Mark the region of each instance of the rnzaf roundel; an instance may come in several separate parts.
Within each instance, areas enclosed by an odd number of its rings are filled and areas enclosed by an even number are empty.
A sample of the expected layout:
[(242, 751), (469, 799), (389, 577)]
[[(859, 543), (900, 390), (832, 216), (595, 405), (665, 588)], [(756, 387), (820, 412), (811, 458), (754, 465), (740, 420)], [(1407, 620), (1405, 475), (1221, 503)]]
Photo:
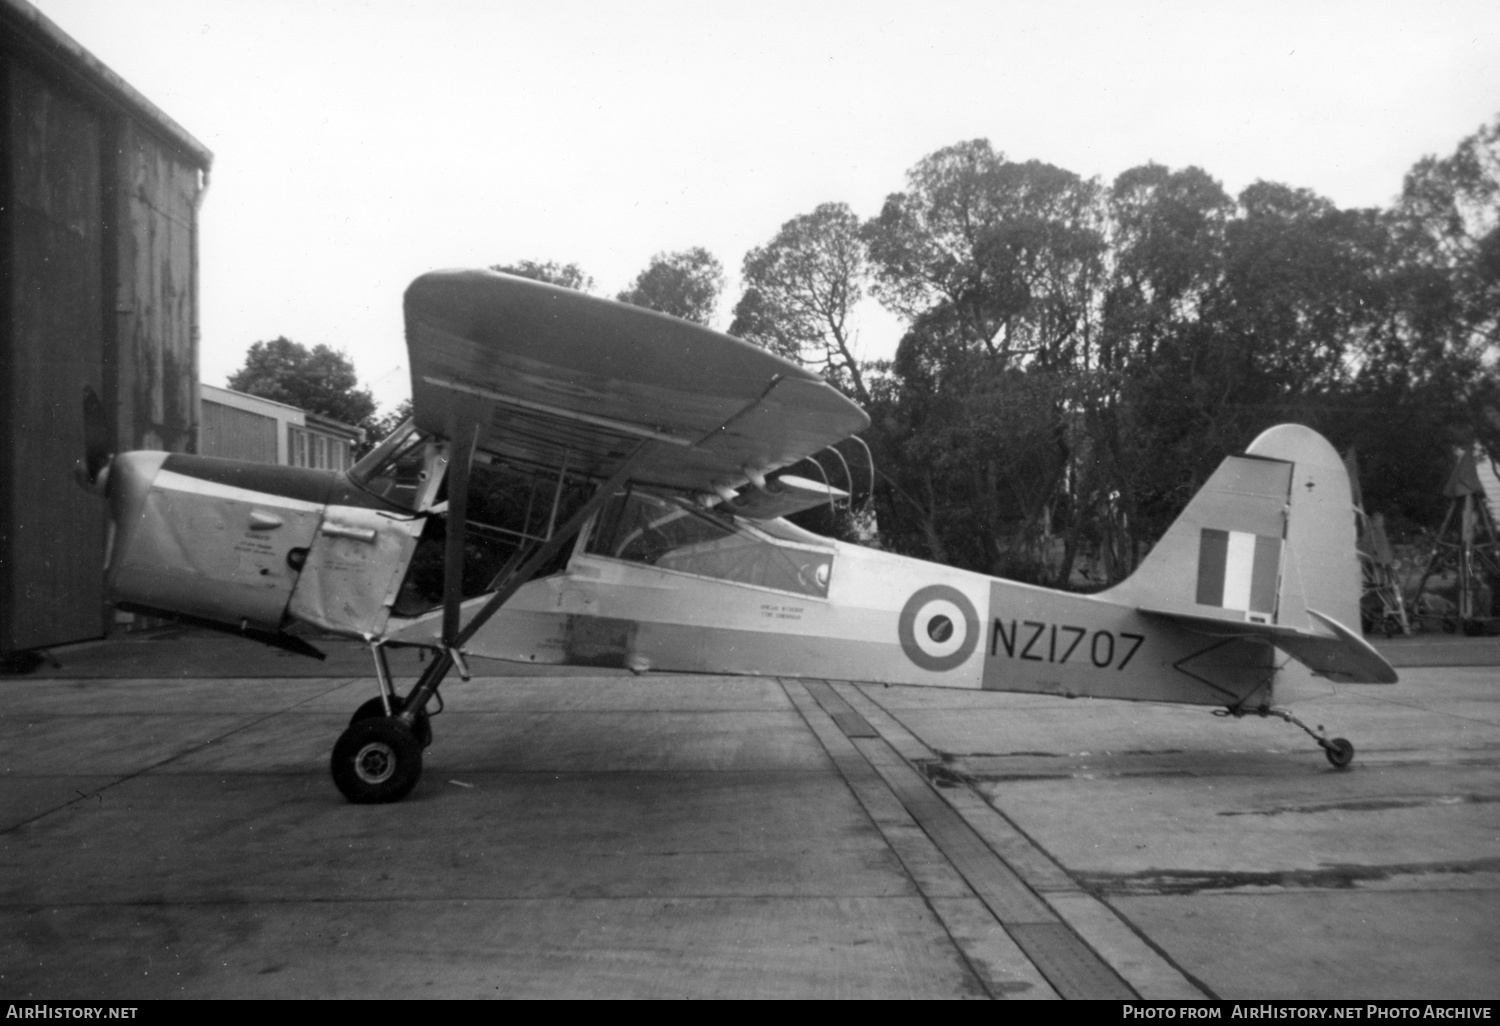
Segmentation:
[(905, 604), (898, 620), (898, 636), (904, 652), (914, 664), (924, 669), (941, 672), (952, 670), (964, 663), (977, 647), (981, 631), (977, 612), (968, 597), (953, 587), (935, 584), (918, 589)]

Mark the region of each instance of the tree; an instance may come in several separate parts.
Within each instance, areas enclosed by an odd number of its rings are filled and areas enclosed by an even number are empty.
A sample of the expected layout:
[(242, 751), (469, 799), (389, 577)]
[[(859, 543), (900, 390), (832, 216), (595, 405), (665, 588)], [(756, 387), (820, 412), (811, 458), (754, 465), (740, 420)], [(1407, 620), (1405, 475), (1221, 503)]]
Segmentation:
[(367, 427), (377, 408), (370, 390), (358, 388), (356, 369), (346, 355), (321, 344), (309, 351), (305, 346), (282, 337), (268, 342), (260, 341), (251, 344), (243, 367), (228, 378), (228, 388), (288, 404), (356, 426)]
[(1054, 523), (1067, 506), (1066, 473), (1071, 458), (1076, 368), (1092, 344), (1105, 241), (1100, 226), (1100, 187), (1068, 171), (1038, 162), (1013, 163), (979, 139), (931, 153), (908, 173), (908, 191), (889, 196), (880, 215), (864, 229), (875, 273), (874, 291), (885, 305), (912, 322), (893, 364), (896, 406), (875, 437), (891, 482), (880, 509), (882, 531), (923, 510), (905, 536), (969, 569), (1038, 581), (1047, 579)]
[(635, 280), (632, 285), (617, 296), (620, 301), (647, 308), (705, 325), (710, 323), (720, 294), (725, 286), (725, 278), (722, 266), (717, 259), (700, 247), (674, 253), (659, 253), (653, 256), (648, 266)]
[(1163, 340), (1198, 315), (1205, 292), (1219, 280), (1222, 273), (1225, 227), (1237, 208), (1220, 184), (1195, 166), (1177, 172), (1152, 162), (1126, 171), (1116, 178), (1107, 194), (1108, 269), (1097, 364), (1105, 370), (1118, 371), (1151, 358)]
[(594, 279), (581, 270), (576, 263), (561, 264), (551, 261), (540, 263), (528, 260), (523, 260), (513, 264), (491, 266), (491, 270), (573, 289), (587, 293), (592, 292), (595, 286)]
[(1500, 389), (1494, 369), (1500, 364), (1500, 119), (1500, 114), (1463, 140), (1447, 158), (1425, 157), (1408, 173), (1394, 219), (1404, 247), (1404, 270), (1411, 280), (1406, 311), (1409, 329), (1421, 340), (1415, 347), (1429, 367), (1466, 366), (1464, 389), (1469, 415), (1461, 445), (1478, 438), (1492, 454), (1500, 450)]
[(744, 260), (742, 275), (747, 289), (736, 308), (730, 332), (780, 354), (822, 369), (824, 377), (866, 405), (871, 397), (858, 361), (853, 354), (849, 320), (870, 273), (859, 220), (845, 203), (824, 203), (811, 212), (786, 222), (767, 245), (751, 250)]
[(1177, 452), (1182, 440), (1200, 431), (1202, 426), (1180, 400), (1188, 392), (1178, 373), (1183, 366), (1156, 359), (1193, 333), (1206, 296), (1223, 278), (1225, 229), (1237, 207), (1218, 182), (1196, 167), (1175, 171), (1150, 162), (1125, 171), (1114, 180), (1105, 196), (1104, 227), (1107, 243), (1098, 328), (1092, 349), (1082, 354), (1081, 387), (1076, 389), (1079, 434), (1071, 474), (1070, 498), (1073, 514), (1067, 525), (1065, 567), (1082, 548), (1091, 552), (1105, 580), (1116, 580), (1133, 570), (1143, 543), (1158, 537), (1168, 524), (1155, 518), (1165, 506), (1168, 520), (1180, 506), (1181, 461), (1155, 454)]
[(410, 397), (402, 400), (389, 412), (383, 415), (371, 418), (366, 427), (365, 447), (364, 451), (371, 449), (413, 415), (413, 403)]
[(1041, 161), (1012, 163), (981, 139), (950, 146), (923, 159), (908, 174), (908, 190), (888, 196), (881, 213), (866, 229), (875, 271), (875, 293), (884, 305), (911, 321), (939, 304), (951, 307), (963, 341), (1000, 360), (1054, 364), (1068, 360), (1067, 347), (1077, 345), (1090, 311), (1089, 291), (1098, 273), (1104, 245), (1098, 222), (1098, 184)]

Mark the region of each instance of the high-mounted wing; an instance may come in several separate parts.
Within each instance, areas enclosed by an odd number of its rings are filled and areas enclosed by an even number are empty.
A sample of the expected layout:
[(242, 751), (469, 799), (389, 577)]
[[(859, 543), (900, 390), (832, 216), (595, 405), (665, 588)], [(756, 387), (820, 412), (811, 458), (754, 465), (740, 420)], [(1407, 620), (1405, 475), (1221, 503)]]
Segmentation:
[(735, 487), (797, 461), (868, 426), (868, 415), (812, 372), (746, 342), (676, 318), (556, 286), (489, 271), (436, 271), (418, 278), (405, 293), (405, 310), (416, 423), (427, 432), (448, 435), (456, 411), (481, 425), (480, 449), (519, 463), (606, 477), (643, 439), (655, 442), (630, 476), (643, 483), (702, 492)]

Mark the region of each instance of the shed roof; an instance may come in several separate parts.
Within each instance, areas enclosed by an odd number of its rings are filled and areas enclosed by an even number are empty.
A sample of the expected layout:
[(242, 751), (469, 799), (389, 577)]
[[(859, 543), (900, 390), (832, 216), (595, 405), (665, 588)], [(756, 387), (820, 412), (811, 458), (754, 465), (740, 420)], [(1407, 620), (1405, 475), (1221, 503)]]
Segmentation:
[(44, 15), (26, 0), (0, 0), (0, 48), (29, 56), (63, 73), (79, 88), (108, 104), (124, 110), (178, 149), (202, 170), (207, 171), (212, 163), (212, 152), (179, 124)]
[(239, 409), (301, 424), (305, 415), (303, 410), (295, 405), (227, 388), (200, 383), (201, 399)]

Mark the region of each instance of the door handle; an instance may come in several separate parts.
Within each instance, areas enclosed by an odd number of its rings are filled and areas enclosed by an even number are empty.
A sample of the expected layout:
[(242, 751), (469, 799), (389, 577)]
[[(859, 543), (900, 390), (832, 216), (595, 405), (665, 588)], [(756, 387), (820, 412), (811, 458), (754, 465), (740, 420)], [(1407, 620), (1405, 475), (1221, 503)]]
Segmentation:
[(325, 521), (320, 527), (321, 532), (330, 536), (347, 538), (373, 544), (376, 539), (376, 531), (372, 528), (359, 528)]

